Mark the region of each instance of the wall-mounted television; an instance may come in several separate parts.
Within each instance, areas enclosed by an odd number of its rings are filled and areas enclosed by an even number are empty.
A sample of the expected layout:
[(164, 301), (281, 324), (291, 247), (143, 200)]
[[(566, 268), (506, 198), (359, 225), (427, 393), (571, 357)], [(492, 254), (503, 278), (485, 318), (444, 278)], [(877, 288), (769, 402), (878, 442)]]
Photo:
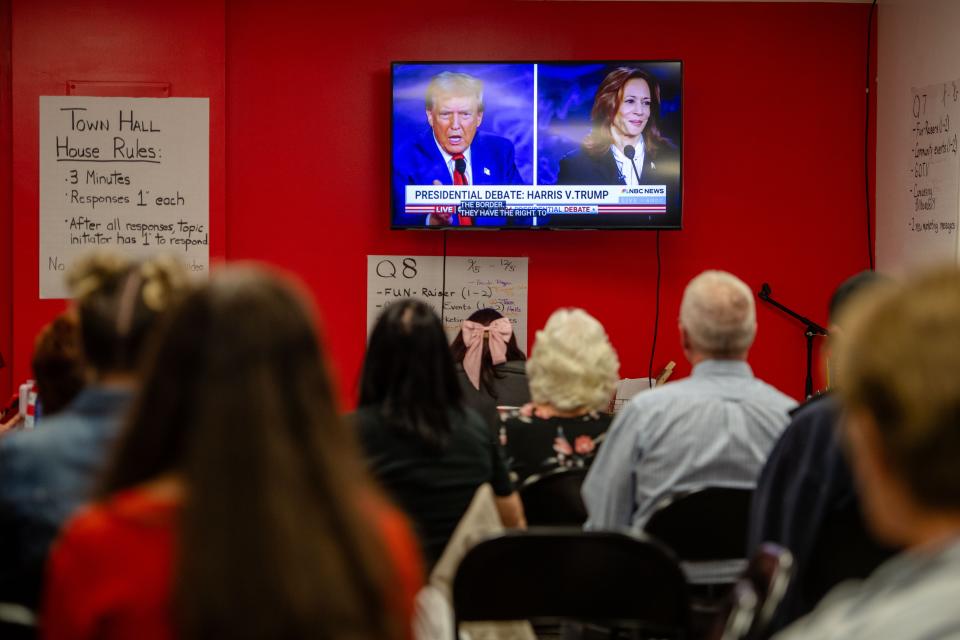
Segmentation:
[(524, 62), (396, 62), (392, 63), (391, 227), (397, 229), (679, 229), (682, 221), (682, 61), (530, 61)]

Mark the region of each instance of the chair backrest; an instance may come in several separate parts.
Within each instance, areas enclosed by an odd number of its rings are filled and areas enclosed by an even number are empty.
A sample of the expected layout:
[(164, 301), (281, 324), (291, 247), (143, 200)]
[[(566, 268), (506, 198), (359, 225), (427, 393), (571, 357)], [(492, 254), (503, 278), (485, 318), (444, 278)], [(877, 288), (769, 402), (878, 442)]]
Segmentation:
[(561, 618), (600, 622), (641, 621), (643, 627), (681, 635), (687, 630), (689, 610), (687, 589), (683, 575), (676, 560), (668, 549), (648, 537), (609, 532), (586, 532), (573, 529), (544, 528), (509, 533), (483, 541), (469, 551), (458, 568), (453, 585), (453, 606), (457, 621), (492, 621)]
[(558, 468), (544, 474), (532, 476), (525, 481), (519, 492), (528, 526), (578, 526), (583, 524), (588, 517), (580, 492), (581, 487), (587, 472), (587, 468)]
[(756, 640), (766, 636), (765, 632), (788, 587), (794, 565), (792, 555), (784, 548), (770, 543), (766, 543), (761, 546), (750, 560), (746, 570), (734, 586), (730, 594), (730, 598), (712, 637), (721, 640)]
[(711, 487), (700, 490), (673, 496), (660, 503), (644, 527), (644, 531), (669, 546), (681, 560), (696, 562), (745, 558), (747, 551), (747, 534), (752, 490), (740, 488)]
[(32, 640), (38, 636), (36, 615), (31, 609), (16, 603), (0, 602), (0, 638), (7, 640)]

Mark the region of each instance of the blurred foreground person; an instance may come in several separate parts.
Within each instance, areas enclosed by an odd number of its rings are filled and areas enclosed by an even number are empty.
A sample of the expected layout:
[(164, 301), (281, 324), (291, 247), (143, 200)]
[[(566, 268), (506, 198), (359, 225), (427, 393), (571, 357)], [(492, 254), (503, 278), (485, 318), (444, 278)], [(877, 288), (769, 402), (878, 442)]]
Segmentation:
[(368, 481), (353, 438), (337, 416), (334, 395), (311, 318), (298, 293), (272, 275), (249, 269), (223, 269), (205, 286), (189, 294), (174, 311), (158, 340), (138, 398), (95, 503), (70, 523), (51, 556), (42, 629), (47, 638), (308, 638), (391, 639), (409, 637), (413, 598), (422, 581), (417, 545), (404, 518), (384, 501)]
[(960, 457), (960, 273), (953, 269), (931, 273), (852, 302), (850, 312), (841, 319), (848, 334), (840, 340), (838, 352), (839, 391), (847, 415), (843, 431), (868, 524), (880, 541), (907, 549), (879, 567), (863, 583), (843, 583), (828, 594), (817, 608), (776, 638), (803, 639), (883, 639), (960, 638), (960, 483), (957, 462)]
[(39, 599), (43, 567), (51, 543), (68, 517), (91, 496), (93, 485), (119, 432), (120, 424), (137, 388), (141, 352), (156, 324), (186, 282), (186, 274), (177, 262), (161, 257), (134, 264), (113, 253), (97, 253), (78, 263), (68, 275), (68, 284), (78, 319), (83, 359), (86, 365), (88, 385), (60, 412), (43, 420), (37, 429), (12, 433), (0, 439), (0, 599), (35, 607)]

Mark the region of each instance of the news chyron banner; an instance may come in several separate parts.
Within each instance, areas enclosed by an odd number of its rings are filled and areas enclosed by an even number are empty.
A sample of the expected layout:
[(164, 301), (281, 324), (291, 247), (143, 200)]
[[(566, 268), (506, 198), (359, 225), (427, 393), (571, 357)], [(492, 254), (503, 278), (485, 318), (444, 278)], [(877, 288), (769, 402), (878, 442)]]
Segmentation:
[(111, 249), (139, 260), (161, 252), (176, 256), (191, 273), (204, 276), (209, 270), (209, 98), (140, 98), (40, 96), (39, 207), (40, 236), (39, 269), (40, 298), (68, 298), (64, 276), (77, 259), (95, 249)]
[(622, 186), (618, 185), (546, 187), (534, 186), (491, 187), (471, 186), (436, 186), (428, 187), (407, 185), (406, 190), (405, 213), (447, 215), (454, 214), (476, 218), (489, 217), (536, 217), (541, 216), (627, 214), (641, 215), (666, 214), (666, 185)]

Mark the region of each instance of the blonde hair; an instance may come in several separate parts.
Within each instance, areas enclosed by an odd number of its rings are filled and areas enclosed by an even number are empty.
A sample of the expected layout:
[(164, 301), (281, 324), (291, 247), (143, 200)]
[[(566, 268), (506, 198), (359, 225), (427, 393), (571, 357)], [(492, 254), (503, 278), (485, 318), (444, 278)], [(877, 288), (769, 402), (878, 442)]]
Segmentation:
[(425, 102), (426, 110), (431, 111), (438, 96), (443, 95), (466, 96), (476, 97), (477, 102), (477, 111), (482, 113), (484, 109), (483, 92), (483, 82), (477, 78), (465, 73), (444, 71), (433, 77), (427, 86)]
[(619, 359), (602, 325), (584, 310), (576, 308), (558, 309), (551, 315), (543, 329), (537, 332), (531, 356), (527, 362), (526, 369), (533, 402), (550, 404), (562, 411), (585, 409), (589, 411), (599, 410), (608, 406), (619, 379)]
[(100, 251), (81, 258), (68, 273), (67, 283), (77, 309), (84, 360), (97, 372), (120, 371), (132, 371), (136, 368), (147, 339), (157, 321), (169, 307), (173, 305), (187, 285), (188, 276), (184, 266), (174, 257), (167, 255), (156, 255), (140, 262), (133, 262), (120, 254)]
[(923, 274), (902, 285), (878, 285), (854, 300), (840, 318), (846, 332), (837, 339), (839, 387), (847, 408), (868, 413), (875, 422), (885, 455), (898, 477), (917, 501), (929, 507), (960, 510), (960, 474), (957, 470), (957, 461), (960, 457), (960, 272), (952, 267)]
[(756, 311), (752, 292), (744, 282), (729, 272), (714, 270), (708, 270), (693, 278), (688, 284), (684, 292), (680, 309), (680, 324), (685, 329), (694, 348), (713, 358), (731, 358), (744, 354), (751, 346), (756, 334)]
[(67, 272), (65, 278), (67, 289), (72, 299), (79, 302), (91, 294), (101, 289), (106, 281), (117, 277), (127, 270), (131, 264), (131, 260), (121, 253), (111, 250), (100, 249), (89, 252), (78, 258)]

